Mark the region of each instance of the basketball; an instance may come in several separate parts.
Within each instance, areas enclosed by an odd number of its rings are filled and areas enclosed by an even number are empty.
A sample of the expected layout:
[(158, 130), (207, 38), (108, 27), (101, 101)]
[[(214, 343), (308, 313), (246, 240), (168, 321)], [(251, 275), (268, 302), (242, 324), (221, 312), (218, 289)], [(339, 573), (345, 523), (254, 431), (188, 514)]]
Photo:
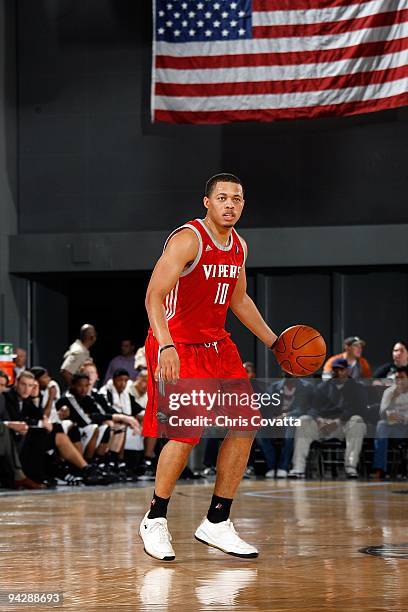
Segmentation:
[(309, 326), (303, 325), (297, 325), (287, 328), (279, 337), (274, 352), (280, 366), (284, 371), (294, 376), (304, 376), (312, 374), (322, 366), (326, 356), (326, 345), (324, 340), (320, 333), (315, 329)]

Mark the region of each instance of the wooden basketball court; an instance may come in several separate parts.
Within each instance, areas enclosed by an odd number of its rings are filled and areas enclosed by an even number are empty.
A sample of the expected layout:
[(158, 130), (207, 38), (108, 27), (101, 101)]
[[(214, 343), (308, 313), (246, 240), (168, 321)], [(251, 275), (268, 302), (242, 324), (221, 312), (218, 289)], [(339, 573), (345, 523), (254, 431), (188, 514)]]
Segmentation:
[[(364, 610), (408, 610), (408, 549), (401, 545), (407, 543), (408, 483), (317, 481), (244, 481), (233, 507), (233, 519), (236, 527), (248, 541), (259, 547), (261, 556), (254, 560), (243, 560), (225, 555), (194, 541), (193, 532), (207, 508), (212, 489), (212, 483), (180, 484), (170, 506), (169, 521), (177, 557), (175, 561), (167, 564), (150, 558), (144, 553), (138, 534), (138, 525), (150, 499), (153, 487), (128, 486), (26, 494), (4, 494), (0, 496), (1, 536), (0, 570), (2, 598), (1, 610), (27, 609), (29, 604), (8, 606), (5, 599), (6, 592), (63, 592), (63, 609), (128, 611), (219, 610), (299, 610), (315, 612), (319, 610), (359, 611)], [(397, 545), (378, 557), (359, 552), (360, 548), (384, 544)], [(46, 604), (37, 604), (34, 609), (48, 609)]]

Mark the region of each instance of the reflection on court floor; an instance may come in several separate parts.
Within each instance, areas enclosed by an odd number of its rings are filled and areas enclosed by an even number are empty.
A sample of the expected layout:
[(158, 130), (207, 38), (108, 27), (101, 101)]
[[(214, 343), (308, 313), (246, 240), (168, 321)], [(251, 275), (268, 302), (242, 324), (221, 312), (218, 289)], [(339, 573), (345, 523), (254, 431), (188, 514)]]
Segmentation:
[[(212, 484), (179, 485), (170, 506), (169, 523), (177, 556), (175, 562), (163, 564), (145, 555), (137, 533), (138, 524), (152, 493), (152, 487), (119, 487), (110, 489), (0, 496), (0, 568), (3, 590), (59, 591), (64, 593), (63, 609), (147, 611), (172, 611), (182, 606), (186, 610), (292, 610), (315, 611), (319, 609), (346, 611), (405, 609), (408, 598), (406, 551), (408, 539), (406, 524), (408, 497), (393, 493), (408, 491), (408, 483), (304, 481), (244, 481), (233, 507), (232, 518), (238, 531), (261, 550), (258, 559), (244, 560), (227, 556), (194, 540), (193, 533), (207, 508), (212, 489)], [(360, 549), (380, 547), (380, 557), (362, 553)]]

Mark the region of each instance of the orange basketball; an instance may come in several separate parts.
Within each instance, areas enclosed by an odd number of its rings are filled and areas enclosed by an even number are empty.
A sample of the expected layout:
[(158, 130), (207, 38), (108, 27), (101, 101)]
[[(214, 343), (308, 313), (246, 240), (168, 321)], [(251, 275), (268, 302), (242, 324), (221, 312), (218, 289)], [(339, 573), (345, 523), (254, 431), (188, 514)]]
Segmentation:
[(304, 376), (312, 374), (322, 366), (326, 356), (326, 345), (324, 339), (318, 331), (311, 327), (304, 325), (296, 325), (288, 328), (280, 335), (278, 341), (273, 350), (280, 366), (284, 371), (295, 376)]

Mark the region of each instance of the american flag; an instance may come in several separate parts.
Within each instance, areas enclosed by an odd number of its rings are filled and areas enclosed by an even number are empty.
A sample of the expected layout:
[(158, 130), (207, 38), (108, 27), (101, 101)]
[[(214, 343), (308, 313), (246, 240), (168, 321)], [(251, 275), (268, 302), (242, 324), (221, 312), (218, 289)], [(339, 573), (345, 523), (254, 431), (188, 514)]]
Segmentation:
[(244, 120), (261, 121), (334, 115), (347, 115), (398, 107), (408, 104), (408, 0), (153, 0), (154, 26), (152, 82), (152, 120), (178, 123), (225, 123)]

